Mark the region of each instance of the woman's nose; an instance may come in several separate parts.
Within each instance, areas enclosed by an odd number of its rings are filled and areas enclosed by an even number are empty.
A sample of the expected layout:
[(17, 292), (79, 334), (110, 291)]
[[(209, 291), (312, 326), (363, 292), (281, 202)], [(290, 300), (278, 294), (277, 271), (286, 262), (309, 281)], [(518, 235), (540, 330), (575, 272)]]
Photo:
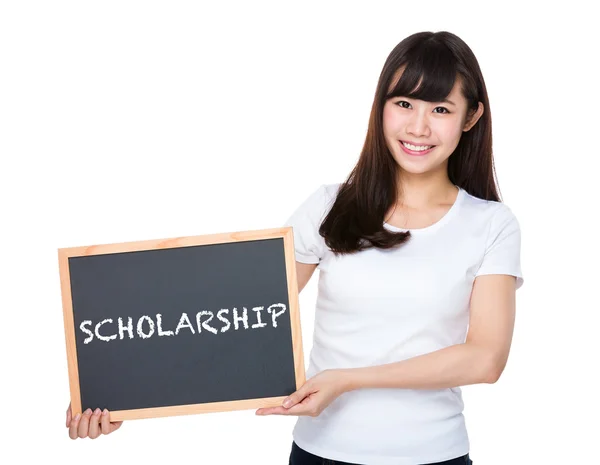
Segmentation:
[(416, 137), (428, 137), (430, 134), (430, 129), (428, 119), (426, 113), (422, 111), (413, 111), (412, 115), (406, 128), (406, 132), (415, 136)]

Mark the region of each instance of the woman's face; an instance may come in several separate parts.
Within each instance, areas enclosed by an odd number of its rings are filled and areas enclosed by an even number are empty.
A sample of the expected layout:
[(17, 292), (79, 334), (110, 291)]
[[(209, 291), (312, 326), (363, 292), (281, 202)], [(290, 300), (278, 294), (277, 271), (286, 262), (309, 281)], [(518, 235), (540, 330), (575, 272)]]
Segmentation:
[[(476, 113), (467, 122), (467, 101), (461, 93), (461, 81), (457, 79), (451, 92), (447, 97), (447, 102), (430, 102), (404, 97), (395, 97), (386, 101), (383, 110), (383, 130), (387, 145), (391, 153), (402, 171), (418, 174), (441, 169), (447, 170), (447, 160), (457, 146), (463, 131), (468, 131), (477, 121), (483, 112), (483, 106), (481, 102)], [(406, 147), (402, 142), (412, 144), (412, 147)]]

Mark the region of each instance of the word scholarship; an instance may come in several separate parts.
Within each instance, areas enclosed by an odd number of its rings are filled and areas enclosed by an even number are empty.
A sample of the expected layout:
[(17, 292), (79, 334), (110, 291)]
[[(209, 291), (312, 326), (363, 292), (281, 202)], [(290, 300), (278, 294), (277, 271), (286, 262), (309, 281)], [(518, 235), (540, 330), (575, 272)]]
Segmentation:
[(179, 320), (175, 329), (164, 329), (162, 314), (158, 313), (154, 318), (148, 315), (141, 316), (136, 323), (134, 331), (133, 317), (127, 317), (127, 323), (121, 316), (115, 321), (111, 318), (107, 318), (94, 324), (93, 320), (85, 320), (80, 323), (79, 329), (86, 337), (83, 344), (89, 344), (94, 340), (108, 342), (127, 338), (134, 339), (135, 335), (142, 339), (147, 339), (153, 337), (167, 337), (176, 336), (183, 332), (200, 335), (203, 331), (214, 334), (225, 333), (233, 327), (233, 331), (244, 330), (253, 330), (268, 327), (269, 323), (273, 328), (277, 328), (277, 319), (287, 311), (286, 305), (282, 303), (276, 303), (269, 306), (266, 311), (270, 316), (265, 318), (268, 322), (263, 321), (261, 312), (265, 310), (264, 306), (258, 306), (250, 309), (254, 314), (251, 322), (247, 307), (242, 307), (241, 311), (234, 307), (231, 313), (229, 309), (221, 309), (215, 314), (211, 311), (201, 310), (194, 315), (194, 324), (186, 312), (181, 313)]

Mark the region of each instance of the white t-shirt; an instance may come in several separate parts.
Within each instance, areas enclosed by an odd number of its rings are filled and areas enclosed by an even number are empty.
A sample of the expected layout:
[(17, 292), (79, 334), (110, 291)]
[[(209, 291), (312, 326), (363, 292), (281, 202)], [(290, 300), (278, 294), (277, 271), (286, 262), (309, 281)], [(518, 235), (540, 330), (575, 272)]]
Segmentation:
[[(335, 257), (318, 232), (319, 226), (332, 205), (340, 183), (322, 185), (305, 200), (284, 224), (293, 227), (296, 261), (304, 263), (318, 263), (319, 275), (313, 342), (307, 374), (307, 379), (326, 369), (365, 367), (396, 362), (464, 342), (468, 327), (470, 298), (474, 277), (486, 274), (509, 274), (517, 277), (517, 289), (523, 284), (520, 262), (520, 228), (516, 217), (504, 203), (479, 199), (460, 188), (456, 201), (444, 217), (429, 227), (410, 230), (412, 235), (408, 242), (392, 250), (369, 249), (356, 253)], [(429, 389), (359, 389), (342, 394), (317, 417), (299, 416), (292, 437), (300, 447), (318, 456), (351, 463), (374, 465), (411, 465), (442, 461), (467, 454), (470, 446), (464, 420), (461, 388)], [(384, 227), (394, 231), (404, 230), (384, 222)]]

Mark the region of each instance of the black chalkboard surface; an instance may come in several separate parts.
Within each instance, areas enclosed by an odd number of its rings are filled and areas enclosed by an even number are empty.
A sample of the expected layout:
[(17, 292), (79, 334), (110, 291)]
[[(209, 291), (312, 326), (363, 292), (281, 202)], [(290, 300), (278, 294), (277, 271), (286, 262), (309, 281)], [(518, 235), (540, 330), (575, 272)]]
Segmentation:
[(111, 411), (110, 421), (275, 406), (304, 383), (305, 377), (298, 307), (298, 299), (292, 227), (168, 239), (59, 249), (59, 262), (71, 396), (73, 414), (97, 407)]

